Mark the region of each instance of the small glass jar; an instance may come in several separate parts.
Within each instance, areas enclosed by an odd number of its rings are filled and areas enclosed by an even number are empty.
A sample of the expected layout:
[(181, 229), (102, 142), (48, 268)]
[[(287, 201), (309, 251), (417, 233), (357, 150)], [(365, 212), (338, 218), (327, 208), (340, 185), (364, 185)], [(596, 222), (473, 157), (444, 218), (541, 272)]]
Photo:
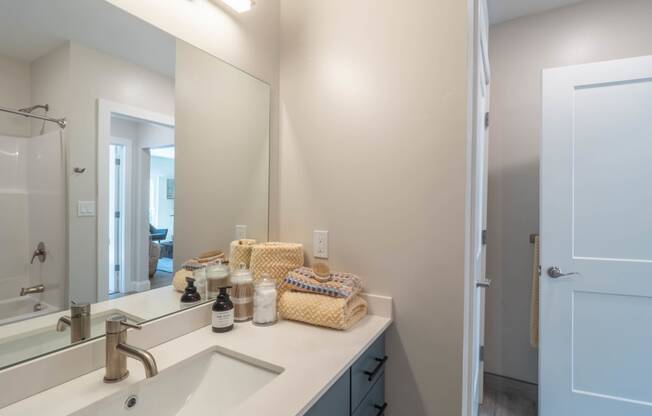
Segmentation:
[(201, 267), (193, 270), (194, 285), (197, 289), (197, 293), (201, 296), (202, 299), (206, 299), (207, 287), (207, 276), (205, 267)]
[(277, 323), (277, 294), (276, 281), (266, 274), (263, 274), (254, 284), (254, 301), (253, 324), (262, 326), (271, 325)]
[(231, 283), (231, 299), (234, 305), (234, 320), (237, 322), (243, 322), (252, 319), (254, 308), (253, 301), (254, 291), (253, 276), (244, 263), (240, 263), (236, 269), (232, 272), (230, 277)]
[(207, 299), (212, 299), (216, 298), (220, 291), (220, 288), (229, 286), (229, 282), (228, 280), (229, 274), (229, 270), (227, 266), (223, 264), (221, 260), (216, 263), (206, 267), (206, 276), (207, 286), (206, 293)]

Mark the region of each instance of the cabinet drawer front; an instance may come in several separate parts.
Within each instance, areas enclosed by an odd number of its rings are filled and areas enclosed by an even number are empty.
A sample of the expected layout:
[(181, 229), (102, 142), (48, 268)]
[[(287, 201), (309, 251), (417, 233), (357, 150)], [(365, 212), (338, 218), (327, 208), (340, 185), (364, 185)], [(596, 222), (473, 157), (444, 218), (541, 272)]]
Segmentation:
[(353, 365), (351, 369), (351, 409), (355, 411), (367, 393), (384, 372), (384, 367), (386, 358), (385, 353), (385, 335), (383, 334), (373, 343)]
[(353, 415), (354, 416), (380, 416), (384, 414), (384, 410), (386, 407), (384, 392), (385, 388), (385, 374), (381, 374), (369, 393), (364, 399)]
[(351, 411), (350, 402), (350, 370), (347, 370), (338, 380), (315, 404), (312, 408), (305, 413), (305, 416), (349, 416)]

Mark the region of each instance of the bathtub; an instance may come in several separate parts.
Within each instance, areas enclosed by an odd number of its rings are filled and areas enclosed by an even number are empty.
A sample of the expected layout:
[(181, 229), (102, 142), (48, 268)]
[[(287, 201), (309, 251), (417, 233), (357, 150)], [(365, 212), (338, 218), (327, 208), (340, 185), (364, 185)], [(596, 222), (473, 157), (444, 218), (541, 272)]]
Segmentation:
[[(0, 301), (0, 325), (2, 325), (27, 319), (55, 312), (59, 310), (59, 308), (41, 301), (34, 297), (26, 296), (12, 298)], [(40, 304), (40, 308), (36, 306)]]

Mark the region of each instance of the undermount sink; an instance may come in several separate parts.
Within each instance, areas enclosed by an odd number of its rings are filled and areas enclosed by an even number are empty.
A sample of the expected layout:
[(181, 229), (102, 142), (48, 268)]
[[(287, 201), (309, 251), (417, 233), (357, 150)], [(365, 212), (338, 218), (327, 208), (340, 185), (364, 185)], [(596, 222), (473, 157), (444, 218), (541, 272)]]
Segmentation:
[[(0, 341), (0, 368), (12, 364), (28, 359), (45, 354), (70, 345), (70, 329), (68, 328), (62, 332), (56, 332), (56, 322), (45, 326), (24, 332), (5, 338)], [(91, 315), (91, 338), (105, 334), (105, 322), (108, 317), (114, 314), (120, 314), (127, 317), (128, 322), (133, 323), (137, 323), (143, 321), (139, 317), (129, 314), (117, 309), (112, 309)]]
[[(120, 415), (137, 416), (146, 415), (169, 416), (177, 415), (182, 416), (213, 414), (225, 415), (280, 374), (283, 369), (251, 359), (238, 357), (233, 353), (214, 347), (163, 370), (156, 376), (125, 387), (124, 389), (73, 414), (73, 416), (111, 416)], [(141, 365), (133, 360), (128, 365), (135, 366)]]

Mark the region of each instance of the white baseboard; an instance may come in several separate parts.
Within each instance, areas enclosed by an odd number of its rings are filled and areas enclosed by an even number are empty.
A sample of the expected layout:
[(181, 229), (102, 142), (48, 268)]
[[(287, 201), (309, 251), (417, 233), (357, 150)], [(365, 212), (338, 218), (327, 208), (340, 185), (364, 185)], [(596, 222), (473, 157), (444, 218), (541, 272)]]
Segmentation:
[(130, 282), (130, 286), (129, 291), (132, 292), (141, 292), (145, 291), (150, 290), (151, 285), (149, 280), (143, 280), (141, 281), (134, 281)]

